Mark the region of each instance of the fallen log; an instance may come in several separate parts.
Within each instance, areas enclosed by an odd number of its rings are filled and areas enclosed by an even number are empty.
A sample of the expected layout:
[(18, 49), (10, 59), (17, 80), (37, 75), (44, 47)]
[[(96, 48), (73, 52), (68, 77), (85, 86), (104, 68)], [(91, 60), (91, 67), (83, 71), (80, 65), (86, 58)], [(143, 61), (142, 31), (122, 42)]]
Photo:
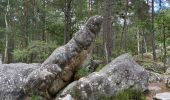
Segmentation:
[(1, 64), (0, 67), (0, 96), (1, 100), (23, 100), (32, 96), (33, 95), (41, 96), (42, 99), (47, 99), (49, 100), (53, 98), (56, 94), (57, 93), (68, 84), (71, 82), (76, 66), (78, 66), (88, 52), (88, 50), (90, 47), (96, 36), (99, 32), (101, 27), (102, 21), (102, 17), (100, 16), (94, 16), (89, 19), (83, 28), (76, 32), (74, 36), (67, 44), (56, 49), (54, 51), (42, 64), (26, 64), (22, 63), (14, 64)]

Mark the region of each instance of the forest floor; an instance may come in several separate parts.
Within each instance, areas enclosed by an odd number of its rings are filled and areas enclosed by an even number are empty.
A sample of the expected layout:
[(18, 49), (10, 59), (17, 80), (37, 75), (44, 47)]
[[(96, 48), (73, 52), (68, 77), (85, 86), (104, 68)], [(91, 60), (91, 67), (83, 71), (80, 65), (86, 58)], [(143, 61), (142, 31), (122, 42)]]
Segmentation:
[[(150, 93), (146, 96), (146, 100), (153, 100), (153, 98), (157, 93), (170, 92), (170, 89), (166, 88), (166, 86), (164, 82), (156, 82), (158, 83), (153, 83), (149, 84), (148, 88), (152, 88), (153, 90), (154, 91), (150, 91)], [(153, 89), (154, 88), (156, 89)]]

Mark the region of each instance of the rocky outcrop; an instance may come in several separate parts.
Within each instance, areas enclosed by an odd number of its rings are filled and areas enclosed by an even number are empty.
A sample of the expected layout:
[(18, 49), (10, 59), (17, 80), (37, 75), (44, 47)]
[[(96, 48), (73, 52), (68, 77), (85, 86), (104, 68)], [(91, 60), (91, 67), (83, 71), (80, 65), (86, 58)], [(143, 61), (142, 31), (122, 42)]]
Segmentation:
[(149, 75), (149, 83), (161, 82), (164, 81), (164, 76), (161, 74), (150, 71), (148, 71)]
[(170, 100), (170, 93), (169, 92), (165, 92), (164, 93), (160, 93), (156, 94), (156, 97), (155, 95), (153, 99), (156, 100)]
[(41, 64), (30, 64), (19, 63), (15, 64), (4, 64), (0, 65), (0, 88), (1, 86), (0, 91), (0, 99), (3, 100), (18, 100), (19, 97), (21, 100), (24, 99), (24, 91), (22, 90), (24, 83), (24, 82), (27, 78), (30, 73), (34, 70), (39, 68)]
[(73, 76), (75, 68), (79, 65), (84, 58), (84, 56), (90, 47), (96, 36), (100, 30), (102, 22), (102, 17), (100, 16), (94, 16), (89, 19), (82, 29), (75, 33), (74, 37), (65, 45), (58, 48), (44, 61), (42, 65), (22, 64), (14, 64), (0, 65), (0, 98), (2, 98), (2, 100), (19, 100), (17, 99), (23, 100), (24, 97), (35, 95), (41, 96), (42, 98), (50, 100), (57, 93), (70, 82)]
[(165, 73), (164, 78), (165, 83), (168, 88), (170, 88), (170, 68), (168, 68)]
[(2, 57), (0, 53), (0, 64), (2, 64)]
[(91, 74), (86, 77), (84, 77), (75, 82), (71, 84), (66, 88), (63, 91), (60, 95), (56, 100), (59, 100), (60, 97), (63, 97), (69, 94), (77, 100), (98, 100), (100, 97), (105, 96), (112, 96), (116, 94), (119, 91), (123, 89), (126, 89), (131, 88), (143, 90), (143, 91), (147, 89), (148, 81), (148, 76), (149, 76), (146, 70), (137, 64), (128, 54), (124, 54), (114, 60), (103, 68), (98, 72), (95, 72)]

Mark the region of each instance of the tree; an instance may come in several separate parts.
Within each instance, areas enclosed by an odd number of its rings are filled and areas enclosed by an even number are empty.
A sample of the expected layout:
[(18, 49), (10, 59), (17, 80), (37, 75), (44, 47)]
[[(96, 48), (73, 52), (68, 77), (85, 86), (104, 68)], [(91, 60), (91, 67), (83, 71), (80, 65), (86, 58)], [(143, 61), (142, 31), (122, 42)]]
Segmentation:
[(71, 4), (73, 0), (65, 0), (64, 5), (64, 13), (65, 17), (64, 22), (64, 44), (65, 44), (70, 40), (71, 36), (71, 10), (72, 6), (71, 8), (72, 5)]
[(123, 12), (125, 12), (123, 17), (124, 21), (122, 32), (121, 41), (121, 46), (122, 44), (121, 48), (125, 50), (126, 53), (127, 51), (127, 45), (126, 40), (128, 27), (127, 23), (128, 15), (127, 16), (128, 12), (129, 0), (125, 0), (125, 11)]
[(106, 63), (110, 63), (109, 62), (111, 58), (113, 46), (113, 37), (112, 22), (112, 1), (110, 0), (105, 0), (103, 6), (104, 6), (103, 9), (103, 21), (104, 19), (103, 24), (103, 43), (104, 47), (105, 61)]
[(154, 26), (154, 0), (152, 0), (152, 31), (151, 29), (152, 33), (152, 40), (151, 38), (152, 44), (152, 48), (153, 60), (156, 60), (156, 56), (155, 47), (155, 39)]

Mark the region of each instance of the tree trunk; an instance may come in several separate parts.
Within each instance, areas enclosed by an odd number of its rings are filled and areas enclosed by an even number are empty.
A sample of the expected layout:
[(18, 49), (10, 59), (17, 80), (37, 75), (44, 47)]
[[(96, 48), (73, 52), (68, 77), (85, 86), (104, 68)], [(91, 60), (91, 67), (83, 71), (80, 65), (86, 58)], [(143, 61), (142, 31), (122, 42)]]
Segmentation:
[(73, 0), (65, 0), (65, 4), (64, 2), (65, 6), (64, 11), (65, 18), (64, 23), (64, 44), (65, 44), (70, 40), (71, 36), (71, 4)]
[(7, 63), (8, 61), (8, 33), (6, 33), (5, 40), (5, 48), (4, 59), (4, 63)]
[(43, 0), (43, 25), (42, 38), (43, 41), (46, 41), (46, 34), (45, 36), (46, 32), (46, 0)]
[(111, 58), (113, 46), (113, 37), (112, 22), (112, 1), (110, 0), (105, 0), (104, 3), (103, 18), (104, 19), (103, 24), (103, 43), (105, 50), (104, 49), (105, 53), (104, 52), (105, 57), (104, 57), (105, 59), (105, 63), (109, 63), (109, 62)]
[(28, 23), (29, 25), (28, 18), (28, 6), (29, 0), (24, 0), (24, 34), (25, 32), (24, 37), (24, 43), (25, 41), (24, 47), (27, 47), (28, 45), (29, 40), (28, 29)]
[(156, 61), (156, 57), (155, 46), (155, 39), (154, 26), (154, 0), (152, 0), (152, 40), (151, 38), (152, 42), (152, 48), (153, 60)]
[(127, 35), (126, 37), (128, 28), (127, 24), (127, 22), (128, 14), (127, 16), (128, 10), (128, 5), (129, 1), (127, 0), (125, 0), (125, 10), (124, 23), (122, 31), (122, 36), (121, 40), (122, 38), (121, 43), (122, 41), (121, 46), (122, 44), (121, 48), (124, 50), (125, 50), (126, 53), (127, 51), (127, 45), (126, 41)]
[(142, 51), (141, 49), (142, 56), (142, 60), (143, 60), (144, 48), (144, 29), (142, 27), (142, 49), (141, 47)]
[(146, 40), (146, 36), (144, 34), (144, 41), (145, 49), (145, 53), (149, 52), (148, 51)]
[(5, 20), (6, 29), (5, 42), (5, 48), (4, 59), (4, 63), (8, 63), (8, 38), (9, 30), (9, 26), (7, 17), (9, 12), (9, 6), (10, 8), (9, 1), (10, 0), (6, 1), (8, 2), (6, 7)]
[(165, 30), (164, 21), (162, 27), (163, 25), (163, 33), (162, 31), (163, 35), (163, 42), (164, 54), (164, 62), (163, 60), (164, 64), (164, 72), (166, 72), (166, 37)]
[(138, 55), (138, 60), (140, 57), (140, 30), (138, 28), (137, 33), (137, 45), (138, 43), (137, 47)]

